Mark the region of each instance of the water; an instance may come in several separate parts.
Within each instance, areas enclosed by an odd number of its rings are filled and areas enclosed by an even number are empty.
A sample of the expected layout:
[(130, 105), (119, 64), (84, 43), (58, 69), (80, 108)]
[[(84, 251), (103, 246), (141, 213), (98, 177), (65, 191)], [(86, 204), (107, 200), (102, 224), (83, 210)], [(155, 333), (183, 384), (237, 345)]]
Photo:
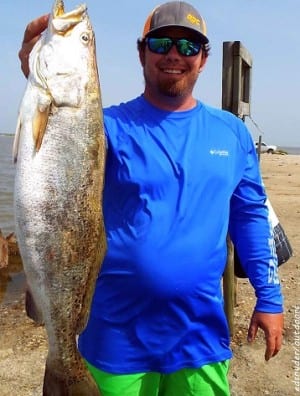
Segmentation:
[(15, 169), (12, 159), (12, 153), (13, 137), (11, 136), (0, 135), (0, 228), (4, 235), (14, 232), (15, 228), (14, 226), (13, 205), (13, 186)]
[(293, 155), (300, 155), (300, 147), (283, 147), (285, 146), (281, 147), (281, 145), (279, 148), (287, 152), (288, 154)]
[[(0, 135), (0, 228), (4, 236), (6, 236), (15, 231), (13, 209), (13, 190), (15, 167), (12, 160), (12, 154), (13, 136)], [(21, 267), (20, 266), (10, 265), (9, 268), (4, 268), (0, 270), (0, 303), (4, 305), (8, 305), (19, 298), (24, 291), (25, 287), (25, 277)]]

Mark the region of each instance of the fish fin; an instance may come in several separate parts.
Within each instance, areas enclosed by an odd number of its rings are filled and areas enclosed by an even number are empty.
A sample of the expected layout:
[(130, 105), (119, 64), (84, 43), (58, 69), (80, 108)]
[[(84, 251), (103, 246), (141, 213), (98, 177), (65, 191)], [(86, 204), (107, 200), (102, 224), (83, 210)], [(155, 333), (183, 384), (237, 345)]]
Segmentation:
[(57, 0), (54, 5), (53, 8), (52, 13), (54, 18), (58, 17), (64, 14), (64, 2), (61, 0)]
[(49, 115), (51, 105), (46, 105), (48, 106), (44, 106), (42, 110), (39, 107), (36, 111), (32, 121), (32, 125), (33, 137), (35, 148), (36, 151), (39, 151), (40, 148), (42, 143), (45, 132), (47, 126)]
[(31, 319), (37, 324), (39, 325), (43, 325), (44, 321), (42, 313), (35, 301), (30, 289), (27, 287), (25, 294), (25, 308), (27, 316)]
[(13, 162), (16, 163), (17, 161), (19, 146), (20, 137), (21, 133), (21, 127), (22, 127), (20, 114), (19, 113), (17, 123), (14, 140), (13, 145), (12, 156), (13, 154)]

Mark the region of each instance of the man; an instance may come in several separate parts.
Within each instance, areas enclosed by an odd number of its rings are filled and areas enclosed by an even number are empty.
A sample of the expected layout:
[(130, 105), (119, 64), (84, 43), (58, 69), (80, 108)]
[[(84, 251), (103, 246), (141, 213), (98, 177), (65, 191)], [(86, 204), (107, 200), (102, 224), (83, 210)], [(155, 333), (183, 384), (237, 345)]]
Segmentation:
[[(257, 301), (250, 323), (248, 339), (253, 341), (259, 327), (263, 329), (266, 339), (266, 361), (277, 354), (281, 346), (283, 325), (282, 302), (275, 251), (265, 203), (266, 197), (262, 183), (254, 145), (244, 123), (231, 114), (205, 105), (193, 97), (193, 88), (207, 61), (209, 46), (204, 19), (190, 4), (173, 0), (156, 8), (147, 19), (142, 36), (138, 43), (138, 52), (144, 75), (145, 87), (143, 95), (128, 102), (104, 110), (105, 128), (107, 139), (107, 166), (103, 206), (108, 244), (108, 251), (97, 282), (89, 323), (79, 339), (79, 348), (104, 396), (191, 396), (230, 395), (227, 377), (228, 363), (231, 357), (229, 332), (223, 308), (221, 281), (226, 261), (226, 237), (228, 230), (256, 293)], [(34, 43), (47, 24), (47, 15), (30, 23), (25, 32), (23, 45), (19, 54), (24, 74), (28, 75), (28, 56)]]

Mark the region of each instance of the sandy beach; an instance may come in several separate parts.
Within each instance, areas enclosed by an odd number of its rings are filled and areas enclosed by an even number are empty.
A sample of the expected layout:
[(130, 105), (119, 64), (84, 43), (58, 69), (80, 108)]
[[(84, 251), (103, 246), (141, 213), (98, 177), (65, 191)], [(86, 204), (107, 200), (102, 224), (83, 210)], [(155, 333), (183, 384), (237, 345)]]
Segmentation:
[[(231, 365), (229, 377), (233, 396), (263, 395), (282, 396), (290, 396), (300, 394), (300, 334), (296, 335), (296, 322), (300, 323), (300, 285), (299, 281), (300, 235), (300, 155), (262, 154), (261, 159), (261, 168), (268, 195), (272, 205), (292, 245), (294, 256), (286, 263), (279, 270), (285, 302), (285, 323), (284, 344), (278, 356), (265, 363), (264, 358), (264, 339), (261, 331), (258, 335), (257, 339), (252, 345), (248, 344), (246, 339), (249, 321), (255, 302), (254, 293), (247, 279), (238, 279), (237, 305), (234, 316), (235, 320), (235, 332), (232, 342), (234, 356)], [(11, 305), (0, 305), (0, 396), (41, 396), (45, 360), (47, 352), (47, 344), (44, 328), (36, 325), (26, 317), (24, 309), (24, 297), (22, 293)]]

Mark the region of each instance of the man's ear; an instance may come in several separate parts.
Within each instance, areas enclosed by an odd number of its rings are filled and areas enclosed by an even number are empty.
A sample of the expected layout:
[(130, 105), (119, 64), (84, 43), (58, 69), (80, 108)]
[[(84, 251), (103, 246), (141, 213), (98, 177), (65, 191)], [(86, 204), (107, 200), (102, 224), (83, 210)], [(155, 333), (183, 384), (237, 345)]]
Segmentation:
[(201, 62), (198, 72), (199, 73), (201, 73), (203, 70), (206, 64), (208, 57), (206, 54), (204, 55), (202, 55)]
[(141, 48), (137, 51), (139, 51), (139, 56), (140, 62), (143, 68), (145, 65), (145, 49), (143, 48)]

